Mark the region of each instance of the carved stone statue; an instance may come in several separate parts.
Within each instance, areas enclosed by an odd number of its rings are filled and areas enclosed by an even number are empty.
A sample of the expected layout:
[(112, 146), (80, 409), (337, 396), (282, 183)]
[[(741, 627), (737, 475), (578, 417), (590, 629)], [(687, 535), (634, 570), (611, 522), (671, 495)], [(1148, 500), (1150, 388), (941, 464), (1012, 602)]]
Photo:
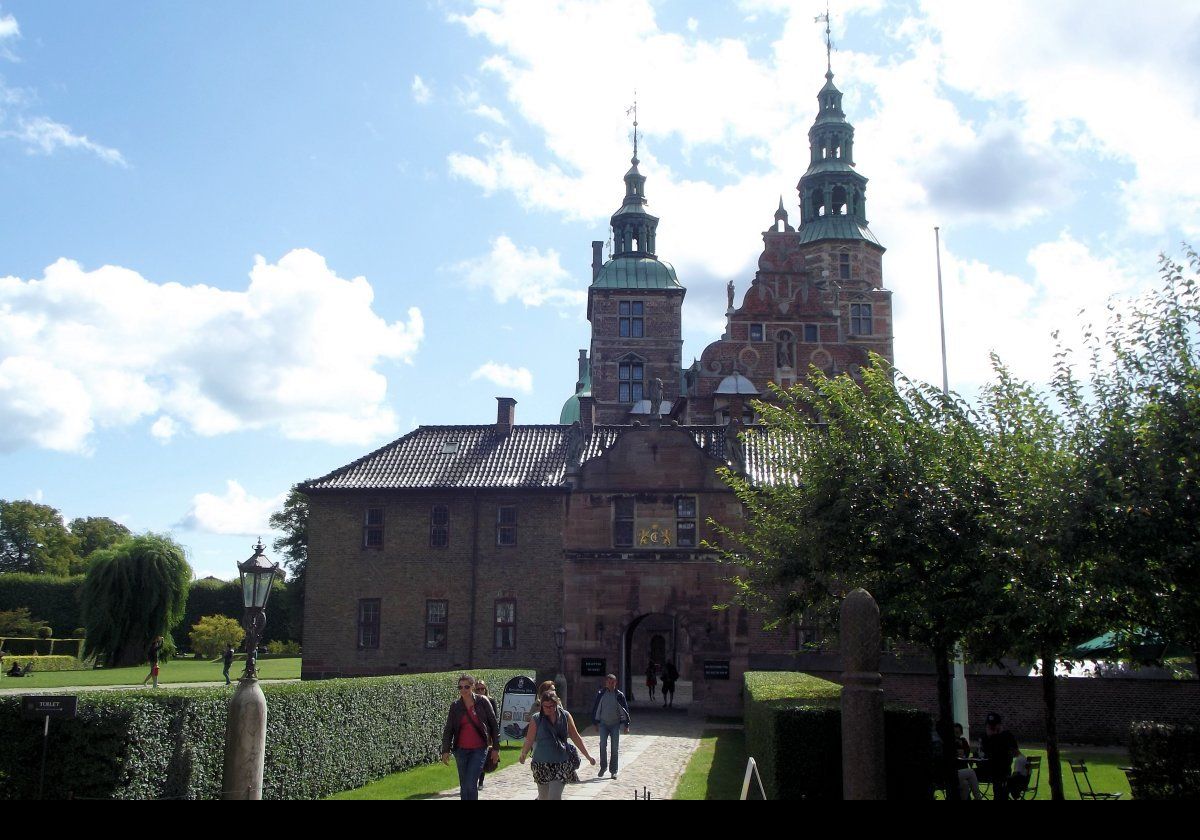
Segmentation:
[(734, 307), (735, 290), (734, 283), (731, 279), (727, 285), (727, 308), (731, 311)]
[(652, 381), (650, 389), (651, 409), (652, 416), (661, 417), (661, 407), (664, 396), (664, 386), (661, 378), (656, 378)]

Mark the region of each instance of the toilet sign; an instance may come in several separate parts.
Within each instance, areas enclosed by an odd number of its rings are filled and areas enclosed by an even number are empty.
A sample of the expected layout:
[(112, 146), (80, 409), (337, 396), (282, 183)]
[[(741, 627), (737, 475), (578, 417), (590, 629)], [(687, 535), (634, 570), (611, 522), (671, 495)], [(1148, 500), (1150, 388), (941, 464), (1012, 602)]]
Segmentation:
[(536, 686), (532, 679), (522, 676), (509, 680), (504, 687), (499, 725), (502, 741), (518, 741), (523, 740), (531, 718), (536, 700)]

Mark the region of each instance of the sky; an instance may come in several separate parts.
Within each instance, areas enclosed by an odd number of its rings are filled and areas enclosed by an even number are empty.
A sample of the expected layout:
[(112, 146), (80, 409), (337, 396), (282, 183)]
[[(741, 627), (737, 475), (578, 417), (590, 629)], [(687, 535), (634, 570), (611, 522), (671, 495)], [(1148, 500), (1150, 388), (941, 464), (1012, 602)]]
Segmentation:
[[(745, 293), (780, 197), (794, 216), (826, 62), (822, 0), (499, 2), (495, 0), (203, 3), (0, 0), (0, 499), (35, 499), (71, 517), (110, 516), (138, 532), (170, 533), (186, 548), (197, 576), (232, 577), (292, 485), (342, 466), (422, 424), (494, 423), (497, 396), (516, 397), (518, 423), (555, 423), (576, 379), (578, 351), (590, 343), (585, 308), (592, 240), (606, 240), (631, 151), (629, 105), (638, 101), (641, 169), (658, 226), (658, 251), (684, 283), (684, 363), (721, 335), (726, 282)], [(1010, 1), (985, 6), (953, 0), (838, 0), (831, 5), (834, 74), (856, 134), (856, 168), (867, 177), (870, 228), (885, 247), (884, 284), (895, 293), (895, 364), (910, 377), (941, 383), (934, 226), (940, 226), (950, 387), (970, 395), (988, 380), (991, 351), (1030, 380), (1047, 380), (1057, 329), (1069, 344), (1087, 322), (1155, 281), (1158, 254), (1181, 258), (1183, 241), (1200, 245), (1200, 2)]]

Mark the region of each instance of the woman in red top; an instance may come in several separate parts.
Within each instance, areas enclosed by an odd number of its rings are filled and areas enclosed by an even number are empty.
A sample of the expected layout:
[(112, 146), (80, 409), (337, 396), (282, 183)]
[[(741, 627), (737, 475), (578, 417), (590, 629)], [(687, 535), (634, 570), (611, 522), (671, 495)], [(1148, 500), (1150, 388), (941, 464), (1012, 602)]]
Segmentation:
[(450, 707), (443, 733), (441, 762), (448, 764), (452, 752), (456, 760), (460, 784), (460, 800), (478, 800), (478, 782), (490, 749), (498, 752), (499, 738), (499, 726), (490, 702), (474, 693), (475, 679), (470, 675), (465, 674), (459, 677), (458, 685), (460, 696)]

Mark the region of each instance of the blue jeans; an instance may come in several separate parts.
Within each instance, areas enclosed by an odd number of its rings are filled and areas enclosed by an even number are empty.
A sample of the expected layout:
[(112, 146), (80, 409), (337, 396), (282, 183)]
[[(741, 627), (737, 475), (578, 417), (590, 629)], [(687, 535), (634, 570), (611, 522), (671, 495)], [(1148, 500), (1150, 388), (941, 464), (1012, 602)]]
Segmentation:
[[(610, 726), (600, 722), (598, 726), (599, 736), (599, 755), (600, 774), (604, 773), (606, 769), (611, 768), (611, 772), (615, 774), (619, 772), (618, 755), (621, 727), (620, 723)], [(611, 764), (608, 759), (608, 742), (611, 737), (612, 747)]]
[(465, 801), (470, 800), (478, 800), (478, 782), (482, 773), (488, 750), (484, 748), (478, 749), (455, 749), (454, 753), (460, 782), (460, 799)]

